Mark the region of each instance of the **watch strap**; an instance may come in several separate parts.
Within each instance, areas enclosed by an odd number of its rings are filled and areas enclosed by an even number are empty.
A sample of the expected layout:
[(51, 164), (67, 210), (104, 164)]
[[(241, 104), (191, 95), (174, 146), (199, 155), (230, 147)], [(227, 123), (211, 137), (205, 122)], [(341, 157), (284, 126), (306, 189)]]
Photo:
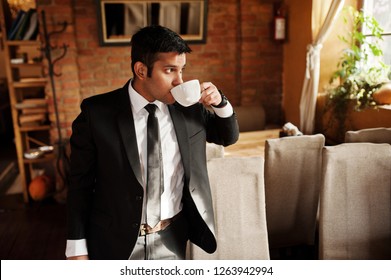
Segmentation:
[(218, 90), (220, 94), (222, 99), (221, 102), (217, 105), (211, 105), (212, 107), (217, 108), (221, 108), (227, 105), (228, 101), (228, 100), (225, 95), (224, 95), (222, 91)]

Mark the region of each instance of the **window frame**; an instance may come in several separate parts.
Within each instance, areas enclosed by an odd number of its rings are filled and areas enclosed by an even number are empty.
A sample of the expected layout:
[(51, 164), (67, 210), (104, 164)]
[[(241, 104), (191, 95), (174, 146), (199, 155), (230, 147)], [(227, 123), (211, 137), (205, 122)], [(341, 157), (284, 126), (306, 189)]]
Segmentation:
[[(384, 44), (382, 48), (383, 54), (380, 58), (385, 64), (391, 65), (391, 17), (387, 17), (387, 25), (389, 26), (389, 30), (385, 29), (382, 33), (383, 43)], [(376, 1), (383, 1), (381, 0), (362, 0), (360, 5), (365, 15), (373, 16), (379, 23), (382, 28), (385, 28), (382, 26), (384, 26), (379, 19), (374, 12), (374, 8), (378, 6), (378, 4), (376, 4)], [(367, 33), (364, 27), (363, 32), (363, 34), (368, 37), (372, 37), (373, 35)], [(389, 6), (389, 14), (391, 14), (391, 2), (386, 2)]]

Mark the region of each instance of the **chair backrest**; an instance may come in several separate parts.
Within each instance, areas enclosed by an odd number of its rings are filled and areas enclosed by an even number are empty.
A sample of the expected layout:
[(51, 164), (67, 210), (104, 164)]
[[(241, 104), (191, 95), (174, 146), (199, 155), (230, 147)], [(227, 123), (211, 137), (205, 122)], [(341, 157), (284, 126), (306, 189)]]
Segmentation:
[(319, 133), (315, 135), (295, 136), (266, 140), (265, 151), (265, 189), (267, 222), (269, 237), (269, 247), (273, 249), (278, 248), (297, 245), (314, 245), (315, 241), (316, 220), (319, 200), (322, 149), (325, 143), (325, 137)]
[(360, 142), (381, 143), (387, 143), (391, 144), (391, 128), (388, 128), (381, 127), (377, 128), (373, 128), (363, 129), (355, 131), (347, 131), (345, 134), (345, 143)]
[(264, 161), (263, 157), (232, 157), (228, 158), (215, 158), (208, 161), (208, 170), (213, 200), (216, 226), (217, 250), (214, 254), (207, 254), (195, 245), (190, 244), (190, 259), (204, 260), (209, 259), (221, 260), (226, 259), (236, 260), (253, 259), (269, 259), (269, 253), (266, 222), (263, 173)]
[(346, 143), (335, 146), (325, 147), (323, 153), (322, 181), (320, 197), (319, 226), (319, 259), (391, 259), (391, 146), (387, 144), (361, 143)]
[(209, 160), (213, 158), (220, 158), (224, 157), (224, 146), (215, 144), (213, 143), (206, 143), (206, 156), (207, 160)]

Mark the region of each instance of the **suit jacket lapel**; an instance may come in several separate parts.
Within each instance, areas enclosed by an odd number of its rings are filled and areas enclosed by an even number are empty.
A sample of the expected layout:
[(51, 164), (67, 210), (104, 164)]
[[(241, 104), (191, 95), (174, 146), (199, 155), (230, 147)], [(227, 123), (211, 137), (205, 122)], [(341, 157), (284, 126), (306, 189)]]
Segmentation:
[(120, 94), (119, 103), (119, 111), (117, 116), (117, 120), (119, 129), (126, 152), (129, 161), (135, 175), (140, 185), (144, 185), (143, 184), (141, 169), (137, 144), (136, 135), (130, 100), (128, 92), (128, 88), (129, 82), (128, 82), (119, 93)]
[(188, 134), (185, 123), (184, 115), (177, 109), (175, 105), (168, 105), (171, 116), (176, 133), (177, 138), (182, 160), (184, 166), (185, 174), (186, 186), (189, 182), (190, 178), (190, 144)]

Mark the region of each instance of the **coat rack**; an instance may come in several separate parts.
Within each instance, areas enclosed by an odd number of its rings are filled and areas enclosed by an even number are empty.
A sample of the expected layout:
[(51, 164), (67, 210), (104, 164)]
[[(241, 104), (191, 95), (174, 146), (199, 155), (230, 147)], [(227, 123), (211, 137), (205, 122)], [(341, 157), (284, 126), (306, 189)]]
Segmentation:
[[(54, 77), (61, 76), (61, 73), (56, 73), (54, 69), (55, 64), (63, 58), (64, 58), (67, 52), (68, 45), (64, 43), (61, 47), (52, 44), (50, 40), (53, 35), (62, 33), (66, 30), (67, 26), (67, 21), (60, 23), (61, 26), (59, 30), (55, 30), (48, 33), (47, 28), (45, 11), (42, 9), (41, 13), (43, 28), (44, 41), (44, 45), (41, 50), (42, 50), (44, 55), (48, 62), (48, 75), (50, 79), (51, 88), (53, 96), (53, 100), (56, 123), (58, 136), (58, 143), (57, 141), (58, 151), (56, 164), (57, 170), (64, 184), (63, 188), (68, 184), (69, 162), (69, 158), (66, 152), (66, 142), (63, 141), (61, 130), (58, 108), (56, 91)], [(56, 58), (54, 60), (52, 56), (52, 51), (56, 49), (61, 49), (62, 53)]]

